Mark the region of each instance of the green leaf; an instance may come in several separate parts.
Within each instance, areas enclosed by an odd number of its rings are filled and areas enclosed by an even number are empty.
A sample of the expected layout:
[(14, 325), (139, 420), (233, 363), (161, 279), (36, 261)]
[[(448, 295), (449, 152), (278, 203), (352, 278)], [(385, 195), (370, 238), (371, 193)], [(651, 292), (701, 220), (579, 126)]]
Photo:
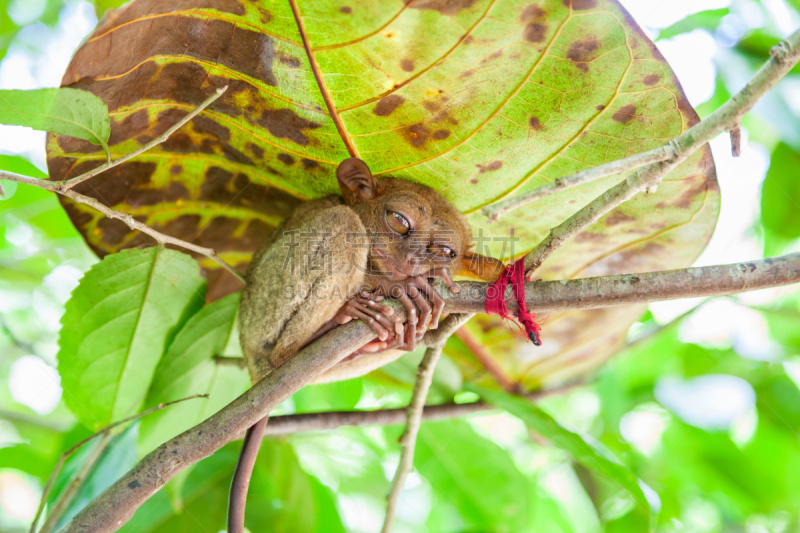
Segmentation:
[(138, 412), (146, 397), (156, 367), (168, 342), (185, 321), (202, 306), (204, 298), (204, 281), (201, 277), (197, 263), (189, 256), (159, 247), (140, 250), (130, 250), (107, 257), (87, 272), (67, 303), (59, 342), (58, 369), (61, 376), (65, 402), (85, 426), (97, 429)]
[(110, 133), (110, 124), (107, 105), (99, 98), (90, 92), (69, 88), (59, 89), (13, 90), (0, 90), (0, 124), (23, 126), (82, 139), (101, 146), (108, 153), (107, 143)]
[(143, 419), (141, 429), (141, 446), (145, 453), (178, 434), (204, 420), (229, 403), (249, 387), (249, 379), (246, 371), (235, 367), (218, 365), (213, 358), (219, 355), (225, 355), (224, 350), (231, 337), (235, 337), (239, 292), (206, 306), (191, 317), (181, 328), (156, 369), (145, 405), (149, 407), (198, 394), (209, 394), (209, 399), (196, 399), (170, 406)]
[[(477, 531), (528, 531), (525, 526), (533, 519), (528, 512), (533, 502), (530, 497), (527, 480), (514, 464), (507, 452), (494, 443), (480, 436), (464, 421), (453, 420), (424, 424), (420, 429), (414, 463), (417, 470), (431, 485), (435, 493), (433, 506), (451, 505), (457, 508), (462, 517)], [(446, 530), (447, 523), (442, 523), (431, 530)]]
[(554, 418), (525, 398), (515, 397), (503, 392), (489, 391), (479, 387), (468, 387), (481, 395), (484, 400), (506, 411), (519, 418), (531, 429), (539, 433), (559, 447), (569, 452), (578, 462), (608, 478), (629, 492), (637, 504), (646, 515), (653, 507), (645, 494), (647, 490), (657, 499), (656, 494), (651, 489), (642, 489), (647, 486), (632, 472), (598, 442), (587, 435), (580, 435), (561, 426)]
[(771, 163), (762, 186), (761, 203), (761, 224), (779, 236), (786, 238), (795, 238), (800, 237), (800, 182), (797, 178), (797, 170), (800, 166), (800, 154), (784, 143), (779, 143), (771, 155)]
[(719, 25), (722, 18), (731, 12), (728, 8), (720, 8), (722, 9), (706, 10), (693, 14), (685, 18), (658, 32), (658, 40), (666, 39), (701, 28), (708, 30), (713, 32)]

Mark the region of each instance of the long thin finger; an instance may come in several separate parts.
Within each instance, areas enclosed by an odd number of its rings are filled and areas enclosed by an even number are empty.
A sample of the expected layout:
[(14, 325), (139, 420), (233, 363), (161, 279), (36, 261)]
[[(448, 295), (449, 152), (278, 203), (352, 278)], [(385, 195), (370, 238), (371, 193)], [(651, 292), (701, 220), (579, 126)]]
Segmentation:
[(440, 317), (444, 307), (444, 300), (428, 282), (424, 277), (418, 277), (414, 279), (420, 287), (424, 290), (428, 298), (433, 304), (433, 311), (430, 323), (430, 329), (437, 329)]
[(460, 286), (454, 281), (450, 275), (449, 269), (444, 268), (436, 272), (437, 276), (438, 277), (443, 280), (448, 289), (454, 294), (458, 294), (461, 290)]
[(416, 346), (417, 309), (413, 302), (406, 294), (402, 294), (398, 298), (407, 310), (408, 318), (406, 323), (406, 327), (404, 332), (405, 342), (403, 349), (410, 351), (414, 350)]
[(360, 319), (369, 325), (378, 336), (381, 341), (385, 340), (389, 337), (389, 333), (377, 320), (365, 313), (354, 307), (349, 311), (353, 316)]
[[(360, 302), (353, 302), (353, 305), (360, 311), (372, 317), (376, 320), (385, 328), (390, 332), (391, 332), (393, 328), (393, 324), (385, 315), (380, 312), (375, 310)], [(374, 305), (380, 305), (379, 303)], [(385, 305), (380, 307), (386, 307)]]
[(431, 315), (432, 309), (422, 292), (414, 285), (409, 285), (408, 294), (414, 301), (420, 310), (420, 320), (418, 324), (418, 329), (426, 329)]
[(378, 303), (378, 301), (374, 300), (368, 300), (366, 301), (361, 301), (359, 302), (361, 305), (370, 307), (376, 310), (383, 315), (387, 317), (392, 317), (397, 318), (393, 307), (383, 304)]

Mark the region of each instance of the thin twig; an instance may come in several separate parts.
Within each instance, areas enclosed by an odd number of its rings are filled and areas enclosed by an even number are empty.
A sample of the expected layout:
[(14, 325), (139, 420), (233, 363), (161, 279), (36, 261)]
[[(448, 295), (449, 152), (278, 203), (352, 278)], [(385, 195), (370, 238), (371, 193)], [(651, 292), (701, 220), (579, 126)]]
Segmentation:
[(55, 183), (60, 184), (61, 189), (65, 191), (109, 169), (119, 165), (139, 155), (164, 142), (175, 132), (218, 99), (228, 89), (228, 85), (216, 90), (215, 93), (204, 101), (196, 108), (168, 129), (160, 136), (139, 148), (111, 162), (109, 154), (109, 162), (74, 178)]
[[(97, 445), (92, 451), (73, 478), (70, 481), (61, 495), (50, 511), (39, 532), (40, 533), (49, 533), (54, 530), (63, 515), (69, 508), (84, 482), (89, 476), (93, 470), (96, 464), (103, 455), (111, 440), (112, 436), (111, 432), (105, 432)], [(43, 507), (46, 501), (44, 492), (37, 514), (37, 519)], [(57, 472), (55, 470), (50, 479), (49, 478), (46, 490), (50, 489), (52, 481)], [(36, 519), (34, 519), (29, 533), (34, 533), (36, 525)], [(60, 460), (56, 468), (60, 469), (63, 464), (63, 460)]]
[(425, 403), (433, 378), (436, 364), (449, 337), (459, 329), (473, 315), (449, 315), (438, 327), (439, 335), (435, 342), (427, 348), (419, 365), (410, 403), (407, 408), (407, 420), (405, 429), (399, 441), (402, 447), (399, 461), (387, 499), (387, 507), (386, 514), (381, 533), (390, 533), (393, 523), (398, 499), (406, 478), (412, 469), (417, 436), (422, 422)]
[(554, 182), (524, 194), (497, 202), (482, 209), (482, 213), (492, 221), (512, 210), (532, 202), (542, 197), (579, 184), (661, 162), (671, 162), (676, 163), (688, 156), (722, 132), (730, 129), (741, 121), (741, 117), (751, 109), (759, 99), (790, 71), (800, 58), (800, 29), (770, 51), (772, 57), (759, 70), (745, 87), (713, 113), (665, 145), (658, 148), (558, 179)]
[(625, 180), (612, 187), (558, 226), (551, 229), (547, 237), (534, 248), (525, 258), (525, 264), (526, 277), (533, 273), (553, 253), (570, 238), (587, 226), (595, 222), (604, 215), (642, 191), (651, 189), (657, 186), (661, 180), (676, 164), (671, 162), (659, 162), (647, 166), (630, 176)]
[[(48, 479), (43, 491), (37, 511), (30, 528), (30, 533), (35, 533), (38, 520), (42, 513), (48, 496), (56, 477), (60, 471), (67, 458), (84, 445), (101, 435), (109, 435), (112, 429), (170, 406), (187, 400), (199, 398), (208, 398), (209, 394), (198, 394), (165, 403), (161, 403), (151, 408), (111, 424), (79, 442), (62, 454), (56, 466)], [(49, 514), (47, 521), (41, 531), (50, 531), (45, 529), (49, 521), (54, 526), (61, 515), (53, 518), (56, 510), (60, 510), (63, 515), (80, 487), (79, 482), (73, 491), (66, 490), (58, 502), (54, 507), (54, 511)], [(101, 444), (100, 448), (105, 448)]]
[[(269, 423), (265, 429), (265, 437), (315, 431), (330, 431), (343, 426), (355, 427), (397, 425), (407, 421), (407, 408), (397, 408), (368, 411), (336, 411), (309, 413), (271, 417)], [(428, 406), (424, 407), (422, 419), (426, 421), (435, 421), (461, 417), (469, 414), (493, 410), (492, 406), (481, 401), (461, 404), (447, 404)], [(529, 393), (524, 396), (534, 401), (556, 395), (565, 394), (576, 387), (585, 384), (580, 381), (565, 385)]]
[(396, 470), (387, 499), (387, 509), (381, 533), (390, 533), (393, 524), (396, 510), (397, 501), (406, 478), (413, 468), (413, 460), (417, 436), (421, 424), (424, 405), (433, 377), (435, 366), (442, 352), (442, 347), (427, 348), (418, 369), (411, 402), (407, 409), (407, 425), (400, 439), (402, 448), (399, 463)]
[(62, 189), (57, 185), (64, 182), (51, 182), (0, 170), (0, 178), (26, 184), (60, 194), (69, 198), (76, 202), (88, 205), (110, 218), (119, 220), (126, 224), (131, 230), (137, 230), (152, 237), (160, 244), (170, 244), (208, 257), (231, 273), (244, 283), (244, 277), (232, 266), (220, 258), (213, 249), (198, 246), (157, 231), (138, 221), (130, 214), (109, 208), (94, 198), (81, 194), (69, 189)]
[(499, 201), (483, 208), (480, 212), (489, 218), (488, 223), (496, 222), (500, 217), (513, 210), (560, 191), (609, 176), (626, 172), (651, 163), (669, 160), (676, 155), (673, 148), (669, 145), (665, 145), (656, 149), (644, 152), (556, 179), (553, 181), (524, 194)]
[(741, 157), (741, 128), (739, 123), (736, 123), (730, 130), (731, 152), (733, 157)]
[(227, 90), (227, 86), (218, 90), (198, 107), (179, 121), (156, 139), (131, 153), (121, 157), (110, 164), (106, 164), (74, 178), (62, 181), (47, 181), (0, 170), (0, 178), (41, 188), (67, 197), (78, 203), (88, 205), (110, 218), (119, 220), (126, 224), (131, 230), (136, 230), (152, 237), (160, 244), (168, 244), (191, 251), (209, 258), (235, 276), (244, 284), (244, 276), (232, 266), (219, 257), (213, 249), (202, 247), (157, 231), (134, 219), (132, 215), (109, 208), (94, 198), (75, 192), (72, 187), (106, 170), (125, 162), (164, 141), (173, 133), (221, 96)]

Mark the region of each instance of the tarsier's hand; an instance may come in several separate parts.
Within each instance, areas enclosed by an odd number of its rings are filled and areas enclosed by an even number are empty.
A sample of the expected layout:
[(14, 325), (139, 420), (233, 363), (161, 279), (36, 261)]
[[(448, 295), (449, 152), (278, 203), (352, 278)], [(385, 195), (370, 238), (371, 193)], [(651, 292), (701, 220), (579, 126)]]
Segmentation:
[[(407, 320), (404, 334), (395, 336), (394, 342), (390, 342), (385, 349), (391, 349), (395, 348), (409, 351), (413, 351), (416, 347), (416, 342), (421, 339), (428, 327), (436, 329), (444, 307), (444, 300), (432, 287), (426, 277), (417, 276), (398, 281), (381, 278), (373, 292), (362, 292), (360, 298), (375, 301), (382, 297), (390, 297), (399, 300), (407, 310)], [(460, 287), (454, 283), (446, 269), (435, 272), (432, 276), (441, 278), (452, 292), (456, 293), (460, 291)]]

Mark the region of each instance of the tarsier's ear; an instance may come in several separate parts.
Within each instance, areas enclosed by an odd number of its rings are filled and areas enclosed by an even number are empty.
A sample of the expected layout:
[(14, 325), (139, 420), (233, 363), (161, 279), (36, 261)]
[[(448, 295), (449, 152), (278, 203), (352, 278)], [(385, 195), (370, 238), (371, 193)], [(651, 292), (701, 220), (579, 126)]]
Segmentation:
[(494, 281), (499, 278), (505, 267), (501, 261), (488, 257), (477, 254), (469, 253), (461, 259), (461, 268), (456, 275), (480, 279), (486, 281)]
[(347, 205), (351, 205), (361, 202), (370, 200), (376, 196), (377, 192), (374, 179), (370, 170), (366, 163), (360, 159), (353, 157), (345, 160), (337, 167), (337, 177), (342, 194)]

